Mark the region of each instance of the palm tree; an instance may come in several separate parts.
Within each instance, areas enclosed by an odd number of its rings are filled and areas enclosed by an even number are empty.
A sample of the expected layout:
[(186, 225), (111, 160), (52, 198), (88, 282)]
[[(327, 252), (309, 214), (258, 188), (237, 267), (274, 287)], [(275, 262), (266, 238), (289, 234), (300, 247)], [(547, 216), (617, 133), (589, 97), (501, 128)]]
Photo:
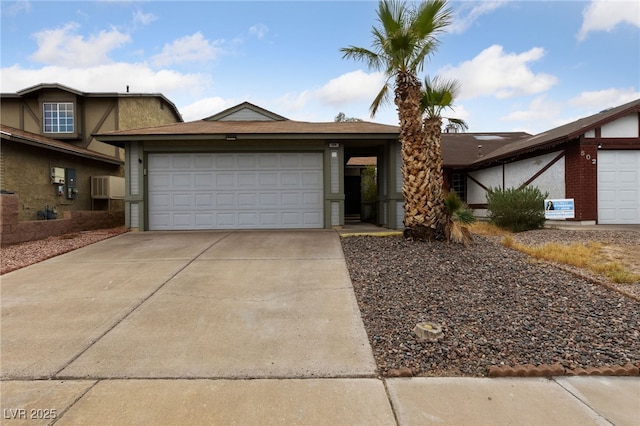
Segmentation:
[[(450, 217), (446, 208), (443, 183), (443, 163), (441, 147), (442, 118), (447, 119), (450, 126), (454, 126), (463, 130), (468, 129), (468, 125), (462, 119), (443, 117), (442, 113), (446, 108), (453, 109), (454, 101), (459, 91), (459, 83), (455, 80), (446, 80), (436, 77), (432, 79), (427, 76), (424, 81), (424, 87), (421, 92), (420, 107), (423, 117), (423, 125), (428, 156), (428, 161), (431, 166), (432, 177), (428, 182), (426, 190), (428, 197), (434, 204), (434, 208), (429, 211), (429, 223), (436, 223), (438, 229), (447, 224)], [(448, 234), (447, 227), (444, 234)]]
[(446, 0), (429, 0), (410, 8), (405, 1), (384, 0), (379, 2), (377, 14), (380, 26), (372, 28), (373, 42), (373, 49), (351, 46), (341, 49), (343, 57), (363, 61), (372, 69), (385, 72), (387, 80), (371, 105), (371, 115), (374, 116), (380, 106), (389, 100), (389, 86), (394, 78), (394, 102), (398, 110), (400, 130), (399, 140), (402, 146), (402, 170), (403, 182), (402, 191), (405, 202), (405, 236), (414, 239), (435, 239), (437, 223), (431, 220), (434, 201), (428, 198), (429, 194), (425, 190), (433, 174), (428, 158), (428, 148), (425, 141), (420, 104), (420, 93), (421, 83), (416, 75), (423, 69), (425, 59), (434, 52), (438, 44), (437, 36), (451, 23), (452, 11), (447, 5)]

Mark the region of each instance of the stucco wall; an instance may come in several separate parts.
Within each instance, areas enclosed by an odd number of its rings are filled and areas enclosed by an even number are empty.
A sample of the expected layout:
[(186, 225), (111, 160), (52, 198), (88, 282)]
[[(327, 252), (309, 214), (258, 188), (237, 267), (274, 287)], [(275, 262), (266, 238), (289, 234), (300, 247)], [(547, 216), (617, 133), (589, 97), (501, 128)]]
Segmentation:
[[(503, 188), (517, 188), (529, 180), (562, 152), (558, 151), (503, 165), (496, 166), (471, 172), (468, 175), (488, 188), (496, 187)], [(565, 159), (561, 158), (529, 184), (538, 188), (543, 193), (548, 192), (550, 198), (565, 198)], [(486, 190), (471, 179), (467, 179), (467, 204), (486, 204)]]
[(123, 130), (147, 127), (178, 122), (172, 110), (161, 98), (137, 97), (120, 97), (118, 106), (119, 112), (118, 117), (119, 129)]
[[(121, 165), (110, 165), (84, 158), (77, 157), (3, 140), (1, 148), (3, 168), (2, 189), (19, 195), (20, 203), (18, 212), (20, 221), (37, 220), (37, 211), (45, 209), (45, 205), (56, 208), (58, 212), (58, 217), (62, 217), (65, 211), (78, 210), (92, 210), (92, 205), (90, 195), (90, 177), (100, 175), (122, 175)], [(50, 167), (74, 168), (76, 172), (77, 188), (78, 192), (76, 200), (71, 200), (57, 196), (56, 185), (51, 184), (50, 175)], [(111, 210), (123, 210), (123, 202), (119, 200), (111, 200)], [(95, 208), (107, 209), (106, 202), (101, 201)]]

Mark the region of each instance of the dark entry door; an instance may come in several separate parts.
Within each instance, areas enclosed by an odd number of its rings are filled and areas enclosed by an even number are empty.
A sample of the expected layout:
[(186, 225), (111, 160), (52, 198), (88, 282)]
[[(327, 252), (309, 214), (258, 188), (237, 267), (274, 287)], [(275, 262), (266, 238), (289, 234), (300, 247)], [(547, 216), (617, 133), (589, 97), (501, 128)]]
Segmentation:
[(361, 211), (361, 176), (345, 176), (345, 215), (360, 215)]

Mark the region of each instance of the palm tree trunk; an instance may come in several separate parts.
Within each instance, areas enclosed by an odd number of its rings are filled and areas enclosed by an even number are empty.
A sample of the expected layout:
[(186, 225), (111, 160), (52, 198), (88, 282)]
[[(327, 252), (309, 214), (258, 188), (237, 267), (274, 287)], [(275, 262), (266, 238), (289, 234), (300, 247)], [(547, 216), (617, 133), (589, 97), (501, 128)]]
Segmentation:
[(426, 143), (420, 108), (420, 93), (421, 83), (414, 74), (403, 72), (397, 74), (395, 90), (395, 103), (398, 110), (400, 122), (400, 137), (402, 157), (402, 172), (403, 180), (402, 191), (404, 199), (404, 213), (405, 237), (418, 240), (433, 240), (436, 235), (436, 225), (430, 217), (434, 216), (432, 212), (434, 205), (427, 197), (429, 193), (427, 191), (431, 173), (429, 166), (428, 147)]
[(442, 121), (440, 117), (424, 119), (424, 124), (425, 142), (428, 148), (428, 162), (430, 166), (430, 177), (427, 187), (427, 197), (433, 206), (429, 211), (427, 222), (430, 227), (435, 227), (438, 238), (446, 223), (446, 213), (444, 203), (443, 161), (441, 147), (441, 137)]

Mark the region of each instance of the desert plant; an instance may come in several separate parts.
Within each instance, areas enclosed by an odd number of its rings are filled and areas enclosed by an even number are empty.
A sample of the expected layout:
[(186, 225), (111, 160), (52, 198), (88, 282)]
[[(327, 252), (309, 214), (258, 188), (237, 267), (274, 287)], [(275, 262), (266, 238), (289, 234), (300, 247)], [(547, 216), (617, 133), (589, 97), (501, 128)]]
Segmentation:
[(442, 222), (442, 171), (432, 164), (428, 143), (422, 121), (421, 98), (421, 82), (416, 75), (423, 70), (425, 60), (434, 53), (439, 43), (438, 38), (451, 23), (453, 18), (453, 11), (446, 0), (428, 0), (418, 3), (401, 0), (381, 0), (378, 5), (378, 25), (372, 28), (372, 49), (353, 46), (342, 48), (343, 58), (361, 61), (367, 64), (369, 68), (384, 73), (386, 81), (371, 105), (371, 115), (374, 116), (380, 106), (390, 100), (392, 85), (399, 121), (399, 139), (401, 146), (404, 211), (405, 236), (411, 239), (434, 239)]
[(447, 240), (466, 245), (470, 243), (472, 239), (468, 226), (475, 222), (475, 217), (472, 212), (464, 202), (460, 199), (455, 191), (450, 191), (444, 198), (445, 211), (447, 219), (445, 226), (445, 236)]
[(543, 227), (545, 222), (544, 205), (544, 200), (548, 197), (548, 193), (543, 193), (536, 187), (530, 186), (526, 186), (521, 188), (510, 188), (506, 189), (498, 188), (489, 188), (487, 195), (487, 201), (489, 213), (489, 220), (496, 225), (513, 232), (520, 232), (528, 230), (537, 229)]

